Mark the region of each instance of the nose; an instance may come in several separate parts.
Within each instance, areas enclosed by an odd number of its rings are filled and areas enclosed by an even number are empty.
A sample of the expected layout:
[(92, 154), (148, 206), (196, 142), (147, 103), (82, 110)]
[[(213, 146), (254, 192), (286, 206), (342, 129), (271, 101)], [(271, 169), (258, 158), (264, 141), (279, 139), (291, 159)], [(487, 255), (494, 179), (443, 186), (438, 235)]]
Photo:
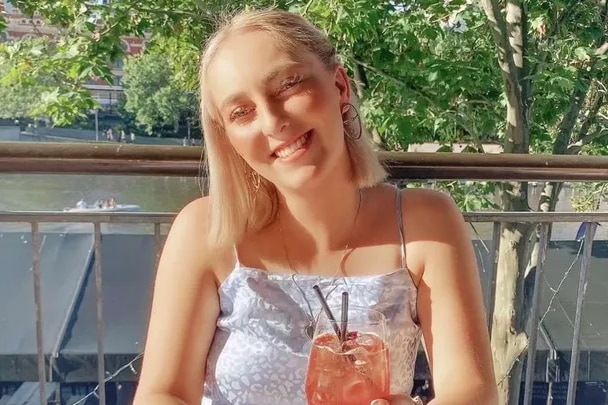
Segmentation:
[(284, 134), (289, 125), (289, 121), (287, 113), (280, 105), (272, 104), (266, 104), (263, 109), (258, 108), (258, 118), (261, 123), (261, 129), (264, 135), (271, 137), (280, 137)]

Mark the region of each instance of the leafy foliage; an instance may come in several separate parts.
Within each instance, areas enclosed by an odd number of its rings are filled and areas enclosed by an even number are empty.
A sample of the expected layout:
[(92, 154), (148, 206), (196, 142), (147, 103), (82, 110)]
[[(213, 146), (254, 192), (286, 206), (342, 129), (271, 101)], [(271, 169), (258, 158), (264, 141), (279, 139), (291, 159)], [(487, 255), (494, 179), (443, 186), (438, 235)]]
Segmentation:
[[(497, 68), (493, 62), (494, 48), (486, 33), (485, 19), (476, 6), (438, 1), (415, 2), (403, 7), (390, 2), (349, 0), (345, 1), (315, 2), (308, 12), (313, 20), (326, 29), (335, 42), (351, 72), (364, 71), (363, 111), (368, 123), (379, 131), (389, 149), (405, 149), (409, 143), (431, 141), (447, 142), (456, 139), (477, 143), (495, 138), (497, 123), (502, 120), (501, 105), (495, 101), (501, 97), (501, 83)], [(446, 25), (451, 13), (468, 19), (468, 29), (463, 32), (455, 32)]]
[[(232, 1), (228, 6), (219, 1), (171, 0), (152, 5), (135, 0), (116, 0), (107, 5), (97, 5), (81, 0), (16, 0), (14, 4), (29, 14), (40, 13), (51, 23), (62, 27), (59, 43), (42, 51), (51, 61), (37, 67), (38, 73), (55, 75), (59, 72), (67, 72), (72, 85), (63, 87), (49, 97), (43, 110), (57, 122), (68, 122), (80, 116), (76, 110), (87, 110), (93, 105), (79, 85), (93, 77), (111, 80), (110, 64), (123, 56), (121, 37), (128, 35), (144, 36), (159, 46), (149, 48), (158, 52), (163, 46), (167, 54), (178, 57), (172, 68), (181, 74), (179, 88), (196, 90), (195, 55), (221, 15), (246, 7), (263, 7), (273, 5), (303, 13), (330, 35), (352, 76), (356, 78), (364, 116), (369, 127), (376, 131), (386, 149), (406, 149), (410, 143), (432, 141), (448, 144), (454, 141), (467, 142), (477, 148), (484, 142), (505, 141), (505, 96), (500, 69), (495, 61), (496, 49), (487, 19), (480, 4), (469, 0), (424, 0), (413, 2), (362, 0), (298, 1)], [(581, 72), (589, 68), (599, 40), (606, 33), (602, 30), (600, 7), (594, 0), (581, 1), (575, 8), (567, 2), (528, 1), (528, 31), (527, 56), (532, 66), (533, 104), (530, 120), (532, 151), (547, 153), (551, 151), (564, 111), (571, 105), (572, 93), (581, 81)], [(606, 82), (605, 58), (596, 58), (591, 75), (600, 83)], [(32, 75), (29, 65), (21, 63), (14, 65), (20, 74)]]
[(196, 93), (196, 82), (192, 80), (192, 72), (196, 71), (197, 50), (180, 47), (179, 42), (168, 40), (162, 40), (154, 44), (153, 49), (144, 55), (128, 59), (125, 68), (125, 75), (123, 79), (126, 101), (124, 109), (134, 115), (137, 123), (145, 128), (147, 134), (152, 134), (156, 126), (173, 125), (177, 128), (181, 119), (194, 116), (197, 110)]
[[(4, 101), (0, 105), (0, 118), (10, 119), (35, 116), (35, 108), (40, 98), (39, 95), (41, 89), (36, 86), (27, 85), (18, 82), (13, 84), (5, 85), (0, 82), (0, 99)], [(0, 66), (0, 77), (5, 78), (9, 75), (8, 69), (3, 69)]]
[(76, 65), (66, 59), (77, 57), (78, 47), (66, 51), (64, 42), (51, 43), (48, 38), (36, 38), (23, 40), (8, 44), (0, 44), (0, 69), (3, 73), (0, 77), (0, 93), (7, 96), (2, 99), (7, 101), (2, 108), (2, 115), (6, 117), (22, 117), (27, 116), (36, 117), (49, 116), (58, 123), (70, 122), (85, 116), (84, 111), (93, 107), (97, 104), (91, 97), (88, 91), (82, 86), (83, 82), (94, 68), (92, 64)]

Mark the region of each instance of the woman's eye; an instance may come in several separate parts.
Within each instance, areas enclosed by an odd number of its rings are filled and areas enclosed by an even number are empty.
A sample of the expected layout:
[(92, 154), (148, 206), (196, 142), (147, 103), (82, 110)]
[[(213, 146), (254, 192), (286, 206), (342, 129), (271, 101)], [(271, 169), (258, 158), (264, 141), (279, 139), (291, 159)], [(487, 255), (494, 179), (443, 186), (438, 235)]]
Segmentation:
[(289, 89), (297, 85), (303, 81), (303, 77), (300, 75), (296, 75), (282, 81), (281, 84), (280, 91), (284, 91)]
[(233, 120), (245, 117), (249, 112), (249, 110), (245, 108), (236, 108), (230, 115), (230, 119)]

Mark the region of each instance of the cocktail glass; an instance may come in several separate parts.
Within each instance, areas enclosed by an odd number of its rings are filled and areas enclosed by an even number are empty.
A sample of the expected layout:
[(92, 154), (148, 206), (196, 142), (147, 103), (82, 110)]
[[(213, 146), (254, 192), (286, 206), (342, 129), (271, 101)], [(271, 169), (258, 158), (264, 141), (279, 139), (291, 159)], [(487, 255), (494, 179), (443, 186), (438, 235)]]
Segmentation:
[[(383, 314), (373, 309), (353, 306), (348, 309), (348, 320), (346, 328), (346, 336), (343, 340), (336, 332), (336, 327), (325, 313), (321, 313), (316, 324), (308, 365), (305, 388), (308, 405), (369, 405), (372, 400), (388, 397), (390, 390), (390, 378), (386, 320)], [(339, 320), (340, 308), (332, 308), (332, 312)], [(342, 330), (342, 324), (338, 319), (337, 323)]]

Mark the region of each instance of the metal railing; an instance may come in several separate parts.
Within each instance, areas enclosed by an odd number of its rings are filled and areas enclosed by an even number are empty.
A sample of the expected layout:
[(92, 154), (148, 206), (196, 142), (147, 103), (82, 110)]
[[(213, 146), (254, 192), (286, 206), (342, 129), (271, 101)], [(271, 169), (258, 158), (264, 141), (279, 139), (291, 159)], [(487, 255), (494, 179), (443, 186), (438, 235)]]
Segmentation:
[[(88, 145), (0, 143), (0, 173), (54, 173), (77, 174), (87, 173), (106, 174), (142, 174), (154, 176), (178, 175), (195, 176), (200, 175), (201, 148), (168, 147), (146, 147), (127, 145)], [(579, 181), (608, 180), (608, 158), (544, 156), (447, 154), (405, 154), (387, 153), (382, 155), (394, 179), (424, 179), (497, 180), (501, 181), (526, 180)], [(161, 225), (172, 223), (175, 213), (111, 213), (12, 212), (0, 212), (0, 223), (29, 223), (32, 240), (33, 284), (34, 290), (38, 368), (41, 404), (46, 401), (45, 384), (47, 380), (44, 353), (40, 286), (39, 227), (40, 223), (93, 223), (95, 260), (94, 270), (96, 298), (98, 386), (93, 394), (99, 397), (100, 404), (106, 405), (105, 383), (108, 379), (105, 372), (104, 355), (104, 334), (101, 247), (101, 224), (153, 224), (157, 262), (162, 246)], [(573, 213), (569, 212), (471, 212), (463, 214), (467, 222), (474, 223), (493, 223), (492, 237), (494, 249), (491, 253), (491, 261), (494, 265), (487, 283), (489, 294), (484, 298), (490, 326), (494, 307), (496, 278), (502, 222), (523, 222), (540, 224), (540, 246), (534, 282), (531, 319), (538, 319), (540, 314), (540, 290), (550, 225), (557, 222), (589, 222), (585, 235), (577, 296), (567, 401), (567, 405), (574, 405), (579, 361), (581, 324), (592, 245), (597, 222), (608, 222), (608, 212)], [(531, 404), (538, 334), (546, 333), (541, 326), (530, 328), (524, 395), (524, 405)]]
[[(12, 142), (0, 143), (0, 173), (35, 173), (147, 175), (154, 176), (201, 176), (204, 157), (201, 147), (148, 146), (125, 144), (67, 144)], [(608, 180), (608, 161), (605, 157), (587, 156), (500, 154), (406, 153), (395, 152), (379, 152), (392, 178), (416, 180), (432, 179), (493, 180), (499, 181), (512, 180), (600, 181)]]
[(167, 213), (74, 213), (50, 212), (26, 212), (12, 211), (10, 212), (0, 212), (0, 223), (28, 223), (30, 227), (32, 240), (32, 265), (35, 312), (37, 352), (39, 386), (41, 405), (46, 403), (45, 383), (47, 379), (45, 364), (44, 342), (40, 277), (40, 224), (57, 223), (88, 223), (93, 225), (94, 240), (93, 245), (95, 259), (94, 264), (97, 342), (98, 386), (93, 394), (98, 396), (101, 405), (106, 405), (105, 383), (109, 380), (105, 373), (105, 366), (103, 300), (101, 238), (102, 234), (101, 229), (101, 224), (153, 224), (154, 228), (156, 263), (158, 263), (162, 247), (161, 225), (169, 224), (173, 221), (175, 214)]

